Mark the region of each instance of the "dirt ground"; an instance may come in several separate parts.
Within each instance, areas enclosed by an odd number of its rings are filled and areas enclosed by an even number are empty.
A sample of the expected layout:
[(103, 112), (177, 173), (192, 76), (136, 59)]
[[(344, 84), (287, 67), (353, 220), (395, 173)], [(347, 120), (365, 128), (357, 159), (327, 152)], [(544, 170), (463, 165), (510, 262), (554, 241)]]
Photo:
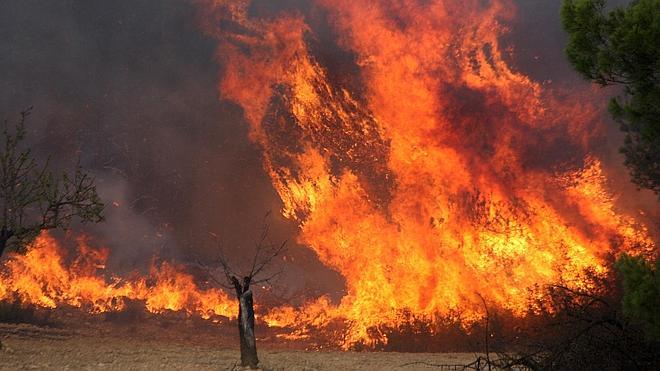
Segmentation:
[[(96, 327), (92, 324), (85, 330), (23, 324), (0, 324), (0, 338), (2, 342), (0, 353), (0, 370), (33, 369), (85, 369), (132, 370), (228, 370), (234, 368), (239, 358), (238, 350), (231, 346), (232, 333), (213, 338), (200, 331), (198, 335), (193, 331), (189, 334), (158, 329), (150, 330), (130, 328), (120, 331), (115, 328)], [(395, 353), (373, 352), (309, 351), (300, 349), (280, 348), (266, 343), (259, 348), (260, 363), (264, 370), (438, 370), (437, 364), (466, 364), (474, 361), (477, 355), (469, 353)]]

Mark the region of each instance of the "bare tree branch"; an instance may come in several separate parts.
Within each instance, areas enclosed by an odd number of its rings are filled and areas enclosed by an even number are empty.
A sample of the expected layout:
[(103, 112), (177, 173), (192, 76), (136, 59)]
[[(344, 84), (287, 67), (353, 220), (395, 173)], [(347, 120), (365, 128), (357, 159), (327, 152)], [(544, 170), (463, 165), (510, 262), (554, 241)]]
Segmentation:
[(68, 228), (73, 219), (77, 218), (82, 222), (99, 222), (103, 220), (102, 214), (104, 206), (96, 192), (95, 179), (83, 171), (79, 163), (76, 166), (73, 177), (66, 173), (56, 177), (49, 169), (51, 159), (47, 159), (42, 167), (38, 166), (29, 149), (24, 149), (21, 145), (26, 136), (25, 124), (32, 108), (22, 111), (16, 125), (11, 131), (6, 120), (3, 132), (4, 145), (0, 153), (0, 256), (10, 243), (20, 249), (43, 230), (58, 228)]

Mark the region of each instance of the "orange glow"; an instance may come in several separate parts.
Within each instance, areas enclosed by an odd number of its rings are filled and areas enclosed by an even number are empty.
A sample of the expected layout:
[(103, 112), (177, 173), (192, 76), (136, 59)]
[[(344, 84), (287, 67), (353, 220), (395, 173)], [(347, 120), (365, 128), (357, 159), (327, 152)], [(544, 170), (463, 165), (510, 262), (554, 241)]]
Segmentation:
[[(314, 250), (322, 262), (345, 277), (345, 294), (337, 304), (327, 297), (312, 298), (302, 307), (268, 308), (260, 319), (271, 327), (290, 328), (292, 333), (276, 335), (284, 339), (306, 339), (308, 329), (328, 327), (335, 320), (347, 326), (340, 345), (347, 347), (357, 343), (387, 342), (385, 335), (372, 329), (401, 323), (405, 311), (419, 318), (458, 318), (467, 325), (483, 318), (483, 302), (524, 317), (545, 285), (560, 282), (573, 287), (584, 287), (583, 272), (608, 273), (607, 259), (622, 252), (649, 256), (657, 250), (647, 227), (617, 207), (600, 160), (590, 149), (600, 132), (599, 112), (591, 105), (590, 91), (567, 91), (534, 81), (511, 66), (508, 46), (501, 45), (507, 22), (515, 16), (515, 7), (507, 0), (430, 1), (426, 0), (313, 0), (313, 8), (324, 15), (346, 60), (332, 67), (314, 53), (313, 44), (318, 41), (314, 25), (304, 14), (282, 12), (264, 19), (249, 15), (250, 0), (199, 0), (204, 30), (218, 42), (217, 58), (223, 68), (218, 87), (221, 97), (242, 106), (251, 139), (263, 149), (264, 166), (282, 202), (281, 214), (299, 225), (298, 242)], [(14, 299), (47, 308), (69, 305), (94, 313), (123, 310), (128, 300), (142, 301), (149, 312), (180, 311), (205, 318), (235, 316), (236, 302), (220, 289), (201, 289), (182, 268), (170, 263), (153, 263), (148, 275), (124, 279), (106, 273), (107, 250), (90, 248), (84, 238), (78, 241), (78, 255), (68, 264), (56, 240), (42, 233), (23, 255), (12, 255), (1, 265), (0, 300)], [(357, 88), (342, 80), (343, 68), (361, 85)]]
[(55, 308), (64, 304), (80, 308), (92, 313), (99, 313), (124, 310), (126, 300), (144, 301), (147, 311), (160, 314), (166, 310), (181, 311), (206, 318), (216, 316), (235, 317), (235, 302), (222, 291), (214, 289), (202, 290), (194, 283), (193, 278), (171, 263), (153, 264), (149, 276), (126, 280), (113, 276), (107, 277), (104, 270), (108, 254), (107, 250), (90, 248), (84, 238), (78, 239), (78, 254), (70, 264), (66, 264), (62, 250), (58, 243), (47, 233), (42, 233), (28, 248), (25, 255), (12, 255), (4, 262), (0, 276), (0, 300), (10, 300), (17, 299), (21, 302), (48, 308)]
[[(313, 53), (314, 28), (301, 13), (282, 13), (266, 19), (249, 16), (250, 1), (202, 0), (204, 30), (219, 42), (217, 56), (223, 67), (218, 89), (222, 98), (240, 104), (251, 129), (251, 138), (263, 148), (264, 164), (283, 203), (282, 214), (300, 224), (298, 242), (313, 249), (326, 265), (338, 271), (346, 280), (346, 294), (338, 305), (322, 298), (301, 308), (274, 308), (265, 320), (274, 326), (324, 325), (330, 318), (343, 319), (351, 326), (344, 345), (377, 339), (367, 329), (383, 324), (396, 325), (403, 309), (422, 316), (459, 314), (466, 323), (481, 318), (483, 309), (479, 294), (490, 304), (523, 316), (540, 287), (560, 280), (576, 287), (586, 284), (579, 279), (586, 269), (603, 275), (607, 270), (605, 257), (619, 252), (646, 253), (656, 249), (645, 226), (616, 208), (599, 160), (590, 151), (591, 140), (599, 135), (598, 111), (589, 104), (589, 92), (561, 91), (535, 81), (511, 67), (500, 40), (516, 10), (510, 1), (315, 0), (312, 7), (326, 14), (339, 48), (353, 57), (362, 83), (360, 92), (330, 78), (330, 69)], [(572, 150), (571, 161), (544, 166), (545, 156), (555, 156)]]

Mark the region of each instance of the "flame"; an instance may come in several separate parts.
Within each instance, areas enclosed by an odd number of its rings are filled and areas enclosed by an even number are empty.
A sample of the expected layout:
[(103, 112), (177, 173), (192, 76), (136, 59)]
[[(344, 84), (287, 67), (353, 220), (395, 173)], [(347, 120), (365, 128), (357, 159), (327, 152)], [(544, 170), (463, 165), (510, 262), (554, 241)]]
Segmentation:
[(44, 231), (28, 248), (24, 255), (13, 255), (4, 261), (0, 273), (0, 300), (14, 300), (47, 308), (54, 308), (65, 305), (81, 308), (91, 313), (100, 313), (125, 310), (127, 300), (142, 301), (149, 312), (158, 314), (167, 310), (180, 311), (207, 319), (217, 316), (236, 317), (235, 303), (222, 290), (212, 289), (202, 290), (195, 283), (193, 277), (171, 263), (152, 264), (149, 275), (145, 277), (136, 276), (133, 280), (126, 280), (113, 276), (105, 277), (105, 266), (108, 256), (108, 249), (92, 249), (85, 238), (78, 238), (78, 252), (75, 258), (70, 264), (66, 264), (62, 248), (54, 238)]
[[(323, 295), (298, 308), (290, 306), (271, 308), (261, 319), (270, 326), (292, 328), (293, 332), (276, 336), (286, 339), (308, 339), (308, 329), (326, 327), (338, 320), (347, 326), (340, 345), (388, 341), (378, 327), (401, 324), (407, 312), (418, 318), (458, 318), (465, 325), (483, 318), (483, 301), (521, 317), (532, 311), (544, 285), (560, 282), (579, 288), (590, 285), (583, 273), (607, 274), (609, 257), (622, 252), (651, 256), (657, 251), (647, 227), (617, 207), (601, 162), (590, 148), (601, 132), (599, 113), (590, 102), (593, 92), (568, 90), (535, 81), (510, 66), (514, 49), (500, 42), (516, 10), (509, 1), (345, 0), (314, 0), (306, 12), (282, 12), (266, 17), (252, 15), (249, 0), (199, 0), (204, 30), (218, 42), (218, 58), (223, 68), (219, 85), (221, 98), (239, 103), (250, 126), (249, 137), (263, 148), (264, 165), (282, 202), (282, 214), (299, 224), (298, 242), (315, 250), (322, 262), (345, 277), (347, 291), (338, 304)], [(61, 246), (49, 235), (43, 232), (22, 255), (12, 255), (3, 262), (0, 272), (0, 300), (15, 300), (51, 309), (65, 304), (94, 313), (124, 310), (129, 300), (142, 302), (149, 312), (180, 311), (216, 321), (216, 316), (235, 317), (236, 305), (224, 292), (215, 288), (201, 289), (182, 267), (154, 260), (148, 275), (121, 278), (106, 273), (107, 250), (91, 248), (85, 238), (78, 239), (78, 254), (68, 264)], [(338, 61), (331, 62), (317, 51), (321, 39), (318, 13), (332, 32)]]
[[(560, 281), (576, 286), (587, 285), (581, 278), (584, 272), (607, 273), (606, 256), (620, 252), (650, 253), (656, 248), (645, 226), (616, 208), (600, 161), (589, 148), (600, 132), (599, 112), (590, 103), (593, 92), (568, 90), (537, 82), (510, 66), (513, 49), (500, 43), (516, 10), (511, 1), (314, 0), (308, 12), (283, 12), (268, 16), (253, 15), (250, 0), (201, 0), (203, 29), (218, 42), (217, 57), (223, 69), (219, 84), (220, 98), (239, 103), (250, 126), (250, 137), (263, 148), (264, 165), (283, 203), (282, 215), (299, 223), (298, 242), (313, 249), (326, 265), (338, 271), (346, 280), (346, 294), (337, 305), (323, 297), (300, 308), (274, 308), (265, 320), (273, 326), (325, 325), (333, 318), (345, 319), (351, 325), (345, 344), (387, 339), (367, 331), (375, 326), (398, 323), (402, 310), (427, 316), (460, 314), (462, 321), (474, 321), (482, 317), (481, 295), (488, 303), (524, 317), (542, 285)], [(321, 39), (314, 14), (322, 14), (334, 36), (338, 53), (346, 56), (338, 69), (316, 52)]]

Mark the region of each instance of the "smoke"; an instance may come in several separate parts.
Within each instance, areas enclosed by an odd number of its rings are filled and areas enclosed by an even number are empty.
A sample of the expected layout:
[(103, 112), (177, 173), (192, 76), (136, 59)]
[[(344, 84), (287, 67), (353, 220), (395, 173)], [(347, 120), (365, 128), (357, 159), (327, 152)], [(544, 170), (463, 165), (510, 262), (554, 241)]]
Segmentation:
[[(279, 216), (283, 205), (263, 167), (261, 149), (248, 139), (248, 125), (241, 108), (232, 102), (218, 100), (216, 42), (199, 31), (197, 8), (189, 2), (172, 0), (108, 1), (65, 0), (54, 2), (28, 0), (0, 2), (0, 114), (11, 119), (25, 106), (36, 106), (28, 125), (30, 144), (41, 159), (51, 156), (56, 167), (69, 170), (79, 156), (84, 167), (96, 175), (100, 193), (107, 205), (106, 224), (84, 227), (95, 240), (111, 249), (114, 266), (131, 270), (156, 253), (185, 260), (196, 254), (211, 256), (213, 245), (208, 233), (219, 234), (236, 254), (250, 247), (264, 213), (272, 209), (273, 239), (294, 241), (299, 227)], [(518, 14), (507, 21), (511, 28), (505, 41), (515, 46), (512, 64), (536, 80), (561, 86), (586, 85), (569, 67), (562, 53), (565, 38), (559, 23), (558, 2), (518, 0)], [(313, 29), (312, 51), (319, 62), (328, 69), (329, 79), (359, 96), (363, 85), (353, 54), (338, 46), (338, 40), (324, 13), (311, 1), (259, 1), (252, 2), (250, 14), (259, 18), (271, 18), (283, 12), (302, 14)], [(335, 291), (343, 285), (340, 276), (321, 265), (314, 253), (291, 242), (293, 262), (288, 263), (289, 281), (301, 290)], [(616, 148), (620, 142), (614, 123), (610, 123), (598, 150), (606, 158), (607, 170), (617, 175), (610, 177), (623, 205), (644, 210), (655, 221), (652, 195), (636, 191), (628, 181)], [(560, 141), (546, 145), (543, 155), (529, 155), (529, 166), (550, 166), (546, 161), (563, 162), (573, 159)]]
[[(14, 119), (20, 110), (32, 105), (36, 108), (28, 123), (29, 144), (41, 160), (50, 156), (56, 169), (71, 170), (77, 159), (96, 176), (99, 192), (106, 205), (106, 223), (76, 228), (89, 234), (95, 243), (111, 248), (110, 266), (122, 270), (144, 268), (153, 254), (187, 260), (195, 255), (212, 256), (216, 245), (208, 234), (220, 235), (229, 249), (239, 255), (242, 248), (249, 249), (258, 233), (264, 214), (273, 210), (270, 220), (272, 240), (283, 241), (295, 234), (296, 226), (286, 222), (277, 212), (282, 206), (263, 169), (260, 150), (247, 139), (247, 128), (239, 108), (217, 98), (217, 65), (214, 59), (215, 43), (199, 31), (193, 5), (185, 1), (71, 1), (45, 2), (29, 1), (0, 3), (0, 111), (3, 118)], [(318, 262), (313, 253), (290, 242), (289, 273), (310, 278), (321, 269), (322, 282), (297, 278), (294, 287), (328, 291), (327, 285), (341, 286), (341, 279)]]

